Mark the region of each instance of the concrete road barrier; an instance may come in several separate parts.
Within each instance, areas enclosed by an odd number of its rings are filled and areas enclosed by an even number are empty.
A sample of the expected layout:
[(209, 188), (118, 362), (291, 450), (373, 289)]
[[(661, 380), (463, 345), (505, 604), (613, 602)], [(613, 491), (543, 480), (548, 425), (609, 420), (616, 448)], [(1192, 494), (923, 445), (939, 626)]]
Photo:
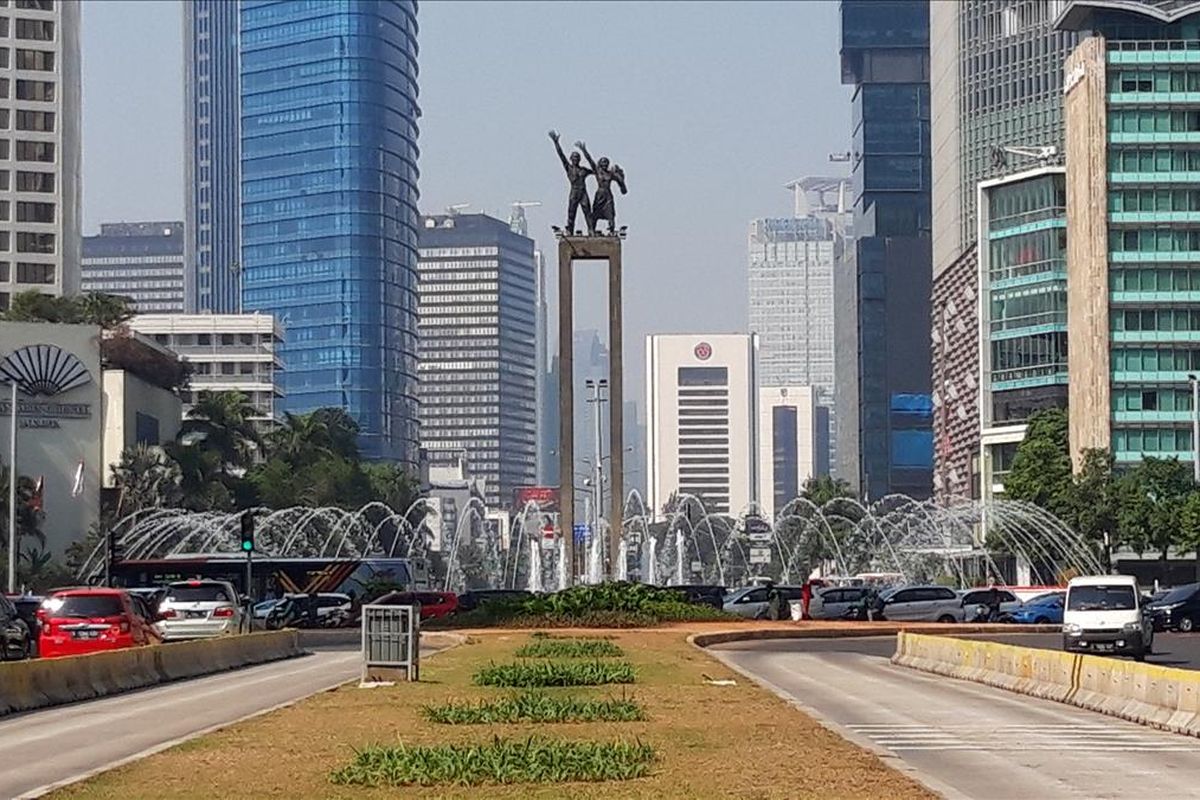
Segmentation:
[(1200, 671), (1186, 670), (1110, 658), (1023, 647), (998, 643), (900, 632), (893, 663), (941, 675), (978, 682), (1029, 695), (1050, 699), (1174, 732), (1200, 736)]
[(95, 698), (172, 681), (303, 655), (296, 630), (285, 630), (214, 639), (172, 643), (56, 659), (38, 659), (0, 664), (0, 716), (60, 704)]

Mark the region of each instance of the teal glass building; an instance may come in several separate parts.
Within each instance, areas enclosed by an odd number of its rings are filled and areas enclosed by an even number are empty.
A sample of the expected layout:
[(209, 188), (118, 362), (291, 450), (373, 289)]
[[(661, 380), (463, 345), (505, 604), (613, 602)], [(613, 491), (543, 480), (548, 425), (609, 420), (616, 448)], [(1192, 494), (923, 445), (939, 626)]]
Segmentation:
[(287, 341), (279, 353), (286, 364), (282, 410), (299, 414), (321, 407), (343, 407), (358, 421), (365, 455), (416, 465), (418, 454), (417, 345), (418, 115), (417, 92), (417, 4), (412, 0), (242, 0), (240, 12), (240, 145), (242, 309), (269, 312), (285, 327)]

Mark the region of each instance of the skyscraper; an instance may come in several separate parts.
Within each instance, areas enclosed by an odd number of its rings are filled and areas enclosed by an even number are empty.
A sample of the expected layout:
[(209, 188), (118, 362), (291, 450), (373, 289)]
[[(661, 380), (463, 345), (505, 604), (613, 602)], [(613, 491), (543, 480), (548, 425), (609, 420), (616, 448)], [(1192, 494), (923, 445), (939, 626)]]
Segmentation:
[(305, 412), (321, 407), (342, 407), (359, 423), (362, 450), (370, 457), (392, 459), (415, 466), (418, 459), (417, 312), (417, 6), (413, 0), (317, 2), (242, 0), (240, 22), (241, 273), (243, 309), (271, 312), (286, 330), (284, 411)]
[(191, 0), (183, 4), (185, 66), (185, 201), (186, 227), (184, 293), (187, 312), (238, 313), (241, 307), (240, 254), (239, 138), (240, 122), (239, 79), (239, 3), (226, 0)]
[[(848, 191), (848, 179), (809, 177), (790, 184), (796, 195), (795, 215), (790, 218), (770, 218), (754, 220), (749, 227), (749, 329), (760, 337), (759, 373), (763, 386), (809, 386), (815, 389), (818, 404), (828, 409), (834, 405), (835, 365), (834, 334), (834, 275), (838, 256), (837, 241), (850, 225), (843, 204)], [(824, 453), (822, 463), (828, 464), (830, 453)]]
[(757, 500), (758, 394), (756, 368), (758, 344), (754, 334), (660, 334), (647, 336), (647, 509), (658, 515), (673, 494), (691, 494), (701, 499), (709, 513), (741, 515)]
[(129, 298), (139, 313), (148, 314), (182, 313), (184, 300), (184, 227), (182, 222), (101, 223), (99, 235), (85, 236), (82, 241), (82, 291), (107, 293)]
[(924, 499), (931, 493), (933, 452), (930, 347), (930, 185), (929, 6), (928, 0), (842, 0), (841, 58), (843, 83), (854, 85), (852, 174), (855, 239), (850, 257), (857, 280), (857, 396), (860, 486), (871, 500), (896, 492)]
[(12, 48), (0, 48), (3, 76), (0, 97), (0, 160), (10, 163), (0, 173), (0, 308), (6, 309), (13, 293), (35, 290), (54, 295), (71, 295), (80, 291), (80, 190), (81, 168), (80, 3), (30, 0), (0, 6), (0, 31)]
[(1200, 78), (1195, 55), (1200, 49), (1200, 2), (1111, 3), (1071, 1), (1060, 18), (1060, 27), (1079, 33), (1079, 42), (1065, 64), (1063, 87), (1066, 134), (1066, 225), (1069, 244), (1066, 255), (1070, 441), (1077, 466), (1086, 448), (1109, 448), (1119, 466), (1135, 463), (1148, 456), (1193, 461), (1193, 405), (1189, 377), (1200, 372), (1200, 303), (1200, 196), (1195, 177), (1200, 170), (1200, 151), (1194, 147), (1200, 136)]
[(489, 508), (507, 507), (519, 487), (532, 485), (536, 482), (537, 454), (536, 264), (533, 240), (515, 231), (505, 222), (481, 213), (425, 216), (420, 235), (420, 358), (421, 445), (433, 457), (440, 452), (466, 452), (472, 476), (484, 479), (485, 500)]
[[(931, 51), (933, 166), (933, 285), (934, 393), (936, 444), (935, 492), (946, 499), (969, 494), (975, 484), (980, 448), (979, 272), (977, 242), (977, 204), (980, 181), (1012, 175), (1042, 164), (1060, 163), (1063, 142), (1061, 67), (1076, 38), (1073, 32), (1056, 30), (1053, 24), (1066, 3), (1059, 0), (963, 0), (930, 3), (931, 39), (938, 44)], [(1021, 288), (1003, 289), (1003, 278), (995, 290), (1021, 293)], [(1020, 337), (1015, 329), (1002, 335)]]

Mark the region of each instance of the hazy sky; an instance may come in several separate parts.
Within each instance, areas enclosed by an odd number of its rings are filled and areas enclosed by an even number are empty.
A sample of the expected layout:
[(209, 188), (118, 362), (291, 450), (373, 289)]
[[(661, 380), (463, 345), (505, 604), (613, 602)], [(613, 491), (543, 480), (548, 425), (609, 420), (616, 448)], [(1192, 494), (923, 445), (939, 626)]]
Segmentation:
[[(554, 250), (550, 224), (563, 224), (566, 182), (545, 131), (559, 128), (565, 144), (583, 138), (595, 156), (608, 155), (626, 169), (630, 194), (616, 199), (619, 224), (630, 226), (625, 252), (626, 392), (640, 400), (645, 333), (743, 331), (746, 323), (746, 233), (750, 218), (790, 214), (791, 200), (781, 184), (807, 174), (840, 174), (845, 165), (828, 163), (828, 153), (849, 150), (849, 92), (839, 82), (837, 2), (726, 3), (656, 2), (427, 2), (420, 3), (421, 210), (433, 213), (458, 202), (505, 217), (513, 200), (540, 200), (546, 205), (529, 212), (532, 233), (549, 255)], [(182, 7), (173, 0), (88, 0), (83, 9), (84, 153), (84, 232), (104, 221), (182, 218)], [(577, 282), (577, 327), (602, 327), (597, 275)]]

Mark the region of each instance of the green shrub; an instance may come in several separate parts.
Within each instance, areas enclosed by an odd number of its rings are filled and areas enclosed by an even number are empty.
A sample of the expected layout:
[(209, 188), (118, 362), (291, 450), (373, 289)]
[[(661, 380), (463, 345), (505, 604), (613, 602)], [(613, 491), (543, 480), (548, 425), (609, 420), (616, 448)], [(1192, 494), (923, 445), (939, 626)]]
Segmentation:
[(533, 737), (522, 741), (497, 738), (487, 744), (393, 747), (372, 746), (356, 752), (352, 763), (331, 773), (330, 779), (334, 784), (370, 786), (392, 786), (453, 784), (464, 785), (626, 780), (646, 776), (655, 757), (652, 746), (636, 742), (559, 741)]
[(506, 626), (511, 627), (612, 627), (616, 628), (647, 627), (669, 622), (736, 620), (740, 618), (710, 607), (686, 602), (673, 590), (639, 583), (617, 582), (573, 587), (553, 594), (497, 600), (470, 611), (448, 617), (444, 624), (451, 626), (470, 627)]
[(644, 710), (638, 703), (626, 698), (592, 699), (541, 692), (524, 692), (504, 699), (474, 703), (450, 703), (438, 706), (425, 706), (422, 710), (426, 717), (434, 722), (444, 724), (487, 724), (529, 722), (557, 723), (607, 721), (637, 721), (645, 718)]
[(591, 686), (597, 685), (634, 683), (636, 672), (630, 663), (622, 661), (594, 661), (566, 662), (558, 661), (538, 662), (516, 662), (502, 665), (492, 664), (477, 671), (473, 677), (474, 684), (515, 688), (538, 687)]
[(515, 654), (518, 658), (588, 658), (621, 657), (625, 652), (618, 646), (607, 640), (575, 639), (565, 638), (561, 639), (543, 638), (531, 642), (518, 649)]

